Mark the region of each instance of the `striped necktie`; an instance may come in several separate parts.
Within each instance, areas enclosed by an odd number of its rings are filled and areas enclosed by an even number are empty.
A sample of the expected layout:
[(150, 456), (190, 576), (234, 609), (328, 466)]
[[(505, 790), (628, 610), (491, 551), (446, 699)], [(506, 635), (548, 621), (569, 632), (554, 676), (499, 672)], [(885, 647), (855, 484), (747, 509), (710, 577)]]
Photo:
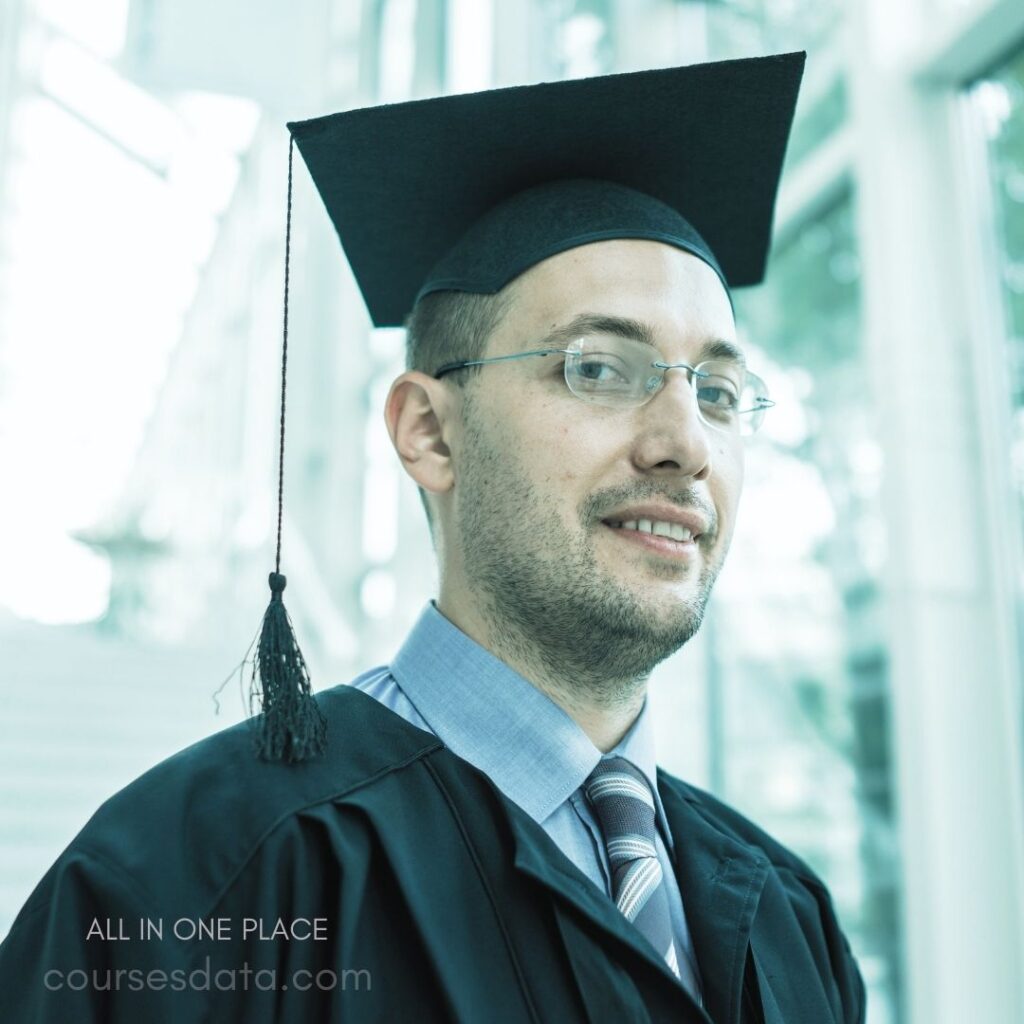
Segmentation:
[(595, 811), (605, 843), (612, 877), (612, 896), (618, 908), (647, 938), (677, 976), (679, 971), (666, 890), (662, 882), (662, 870), (655, 846), (655, 807), (651, 789), (644, 775), (623, 757), (602, 759), (583, 785)]

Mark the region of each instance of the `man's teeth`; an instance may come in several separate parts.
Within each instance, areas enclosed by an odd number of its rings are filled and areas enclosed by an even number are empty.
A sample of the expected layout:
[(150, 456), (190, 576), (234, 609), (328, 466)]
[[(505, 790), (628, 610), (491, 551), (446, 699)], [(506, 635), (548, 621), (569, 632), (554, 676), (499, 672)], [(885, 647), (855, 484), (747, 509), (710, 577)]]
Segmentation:
[(669, 537), (673, 540), (683, 542), (692, 540), (692, 532), (678, 523), (672, 523), (665, 521), (654, 521), (647, 519), (638, 519), (609, 524), (614, 527), (648, 533), (658, 536)]

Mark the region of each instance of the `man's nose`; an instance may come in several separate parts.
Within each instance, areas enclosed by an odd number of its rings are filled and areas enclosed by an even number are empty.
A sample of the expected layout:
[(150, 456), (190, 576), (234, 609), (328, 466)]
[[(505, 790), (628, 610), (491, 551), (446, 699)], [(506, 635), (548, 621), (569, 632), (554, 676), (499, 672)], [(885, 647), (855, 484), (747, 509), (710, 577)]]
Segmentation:
[(710, 428), (701, 418), (695, 392), (687, 368), (674, 368), (666, 371), (663, 385), (651, 400), (639, 409), (638, 429), (634, 450), (634, 460), (639, 468), (646, 472), (672, 473), (697, 480), (707, 479), (712, 472)]

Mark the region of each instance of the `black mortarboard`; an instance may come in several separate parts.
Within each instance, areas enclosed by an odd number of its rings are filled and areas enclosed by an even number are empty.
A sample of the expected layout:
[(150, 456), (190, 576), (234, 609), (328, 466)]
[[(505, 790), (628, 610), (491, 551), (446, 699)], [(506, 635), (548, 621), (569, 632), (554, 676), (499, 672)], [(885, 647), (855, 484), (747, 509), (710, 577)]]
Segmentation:
[(502, 89), (353, 110), (288, 125), (332, 220), (376, 326), (401, 325), (419, 296), (441, 289), (493, 293), (541, 259), (587, 242), (616, 237), (650, 238), (679, 246), (706, 259), (730, 287), (757, 284), (764, 274), (776, 193), (805, 57), (798, 53)]
[[(534, 264), (563, 250), (609, 238), (647, 238), (671, 244), (697, 255), (715, 269), (727, 288), (755, 284), (764, 276), (774, 204), (805, 57), (798, 53), (504, 89), (354, 110), (288, 125), (326, 206), (376, 326), (401, 326), (419, 298), (436, 291), (495, 292)], [(298, 762), (323, 750), (326, 723), (312, 696), (309, 675), (281, 598), (286, 578), (280, 573), (292, 152), (290, 144), (279, 463), (277, 558), (253, 669), (252, 694), (263, 706), (255, 738), (260, 756)]]

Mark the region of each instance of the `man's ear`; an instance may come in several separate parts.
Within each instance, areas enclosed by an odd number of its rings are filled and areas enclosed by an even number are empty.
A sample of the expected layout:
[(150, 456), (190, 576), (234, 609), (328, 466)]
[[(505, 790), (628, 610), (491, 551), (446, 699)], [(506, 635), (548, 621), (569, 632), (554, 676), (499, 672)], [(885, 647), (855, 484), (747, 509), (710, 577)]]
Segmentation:
[(448, 491), (454, 482), (450, 451), (446, 440), (451, 424), (450, 419), (454, 409), (453, 397), (449, 388), (428, 375), (418, 371), (409, 371), (396, 378), (389, 391), (384, 410), (386, 425), (393, 444), (408, 474), (425, 491), (439, 494)]

